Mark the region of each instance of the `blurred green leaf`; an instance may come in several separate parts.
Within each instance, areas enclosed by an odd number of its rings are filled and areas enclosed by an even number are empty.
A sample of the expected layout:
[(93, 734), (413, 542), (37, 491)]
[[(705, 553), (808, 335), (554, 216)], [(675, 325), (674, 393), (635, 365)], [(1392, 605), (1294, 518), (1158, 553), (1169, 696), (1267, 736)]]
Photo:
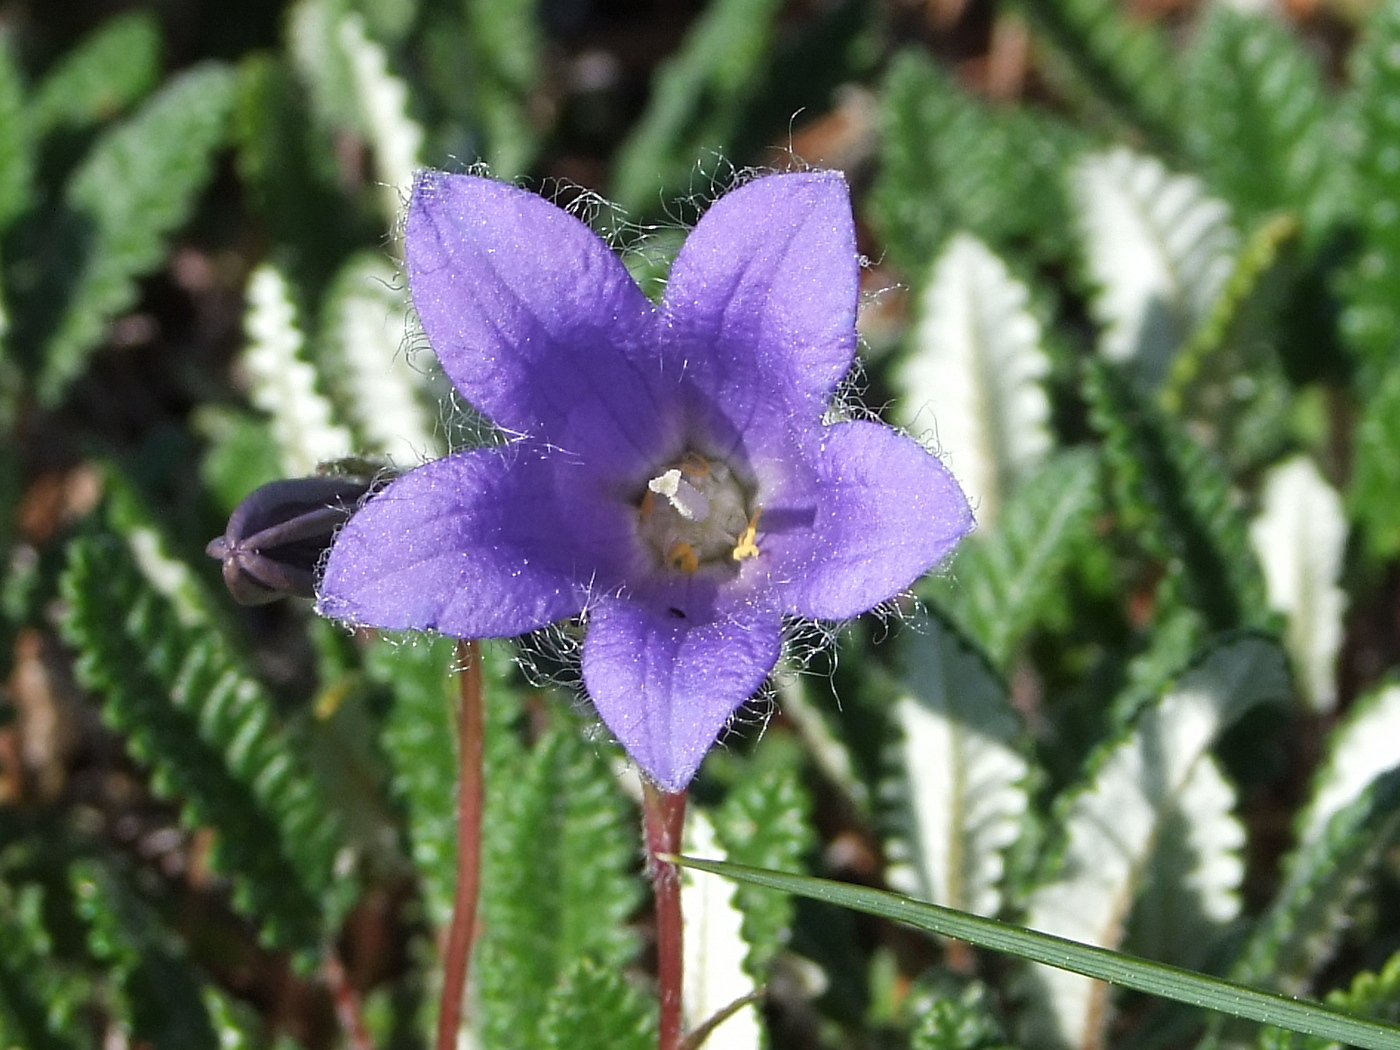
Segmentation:
[(654, 1003), (618, 969), (585, 958), (576, 961), (566, 970), (545, 1005), (540, 1025), (540, 1047), (544, 1050), (651, 1050), (656, 1044)]
[(883, 86), (881, 167), (868, 204), (894, 260), (910, 275), (920, 275), (956, 229), (965, 229), (1001, 253), (1027, 250), (1041, 259), (1064, 255), (1069, 241), (1069, 210), (1061, 177), (1079, 138), (1068, 126), (1027, 107), (997, 107), (972, 97), (956, 80), (919, 51), (908, 50), (893, 60)]
[[(37, 134), (25, 105), (23, 77), (16, 58), (9, 33), (0, 32), (0, 233), (6, 231), (13, 221), (30, 207)], [(0, 346), (6, 326), (3, 314), (3, 300), (0, 300)]]
[(471, 51), (467, 72), (475, 108), (485, 142), (484, 158), (497, 178), (515, 179), (527, 171), (538, 149), (539, 132), (532, 100), (540, 85), (544, 43), (536, 0), (461, 0), (464, 11), (466, 40)]
[(1354, 465), (1348, 496), (1351, 513), (1359, 523), (1369, 551), (1375, 558), (1388, 559), (1400, 552), (1400, 501), (1395, 498), (1400, 489), (1400, 361), (1394, 360), (1371, 386), (1364, 400), (1354, 433)]
[(677, 195), (709, 187), (711, 176), (721, 169), (748, 101), (758, 84), (765, 50), (771, 45), (774, 23), (781, 5), (775, 0), (712, 0), (691, 28), (679, 50), (656, 71), (647, 109), (615, 155), (611, 188), (612, 197), (623, 210), (637, 217), (653, 214)]
[(1228, 202), (1243, 224), (1255, 225), (1276, 211), (1289, 211), (1316, 235), (1335, 208), (1335, 131), (1318, 66), (1299, 39), (1274, 15), (1215, 4), (1207, 9), (1188, 59), (1184, 127), (1189, 150), (1211, 188)]
[(149, 11), (134, 11), (112, 18), (83, 39), (58, 62), (37, 85), (30, 114), (37, 135), (45, 135), (59, 128), (84, 128), (111, 120), (124, 112), (154, 90), (160, 76), (161, 33), (157, 18)]
[(170, 235), (188, 219), (210, 174), (214, 153), (225, 141), (235, 82), (230, 69), (210, 62), (176, 76), (132, 118), (102, 134), (65, 187), (65, 210), (58, 233), (62, 263), (55, 259), (50, 276), (59, 286), (44, 289), (63, 305), (50, 330), (40, 327), (37, 391), (42, 402), (54, 404), (83, 367), (89, 353), (104, 339), (106, 324), (137, 301), (136, 279), (156, 267), (164, 257)]

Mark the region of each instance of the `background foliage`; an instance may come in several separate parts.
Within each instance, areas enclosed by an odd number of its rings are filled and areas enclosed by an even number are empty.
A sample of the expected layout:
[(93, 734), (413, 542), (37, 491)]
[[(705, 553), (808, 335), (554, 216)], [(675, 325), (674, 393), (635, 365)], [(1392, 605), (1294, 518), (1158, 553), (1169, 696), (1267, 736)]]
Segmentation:
[[(252, 487), (353, 454), (410, 466), (471, 440), (480, 425), (449, 393), (407, 309), (395, 231), (414, 168), (487, 166), (577, 207), (654, 290), (686, 224), (744, 168), (837, 167), (851, 182), (864, 257), (862, 398), (937, 448), (975, 498), (978, 533), (882, 621), (846, 625), (834, 651), (810, 652), (800, 628), (771, 697), (754, 700), (696, 781), (688, 847), (700, 855), (866, 883), (1395, 1021), (1400, 968), (1400, 0), (1152, 3), (1120, 0), (275, 0), (146, 4), (9, 0), (0, 9), (0, 1048), (425, 1046), (431, 1030), (454, 858), (454, 644), (442, 639), (350, 636), (298, 603), (236, 608), (200, 549)], [(488, 648), (484, 899), (468, 1012), (480, 1047), (645, 1047), (654, 1043), (647, 908), (634, 785), (582, 699), (557, 635), (529, 641), (528, 674), (505, 643)], [(692, 1025), (756, 992), (712, 1037), (716, 1047), (951, 1049), (1324, 1045), (1232, 1023), (829, 908), (694, 874), (686, 888)]]

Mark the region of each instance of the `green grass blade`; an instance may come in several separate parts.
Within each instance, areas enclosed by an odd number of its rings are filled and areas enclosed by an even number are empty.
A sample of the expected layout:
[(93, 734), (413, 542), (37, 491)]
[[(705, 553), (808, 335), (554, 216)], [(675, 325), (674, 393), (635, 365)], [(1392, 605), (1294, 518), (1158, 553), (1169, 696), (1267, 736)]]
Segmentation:
[(1348, 1015), (1325, 1005), (1288, 998), (1190, 971), (921, 902), (884, 891), (826, 880), (679, 857), (678, 864), (905, 923), (936, 934), (1155, 995), (1288, 1030), (1334, 1040), (1366, 1050), (1400, 1050), (1400, 1028)]

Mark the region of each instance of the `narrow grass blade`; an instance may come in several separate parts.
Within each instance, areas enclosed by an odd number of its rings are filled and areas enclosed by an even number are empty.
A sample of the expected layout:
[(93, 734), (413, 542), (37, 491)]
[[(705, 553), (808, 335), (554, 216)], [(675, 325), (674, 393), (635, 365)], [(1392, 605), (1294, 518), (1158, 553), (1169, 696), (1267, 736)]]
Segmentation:
[(1277, 995), (1190, 971), (920, 902), (885, 891), (809, 877), (681, 857), (671, 859), (685, 867), (697, 869), (902, 922), (933, 933), (1177, 1001), (1309, 1035), (1330, 1039), (1366, 1050), (1400, 1050), (1400, 1028), (1348, 1015), (1331, 1007)]

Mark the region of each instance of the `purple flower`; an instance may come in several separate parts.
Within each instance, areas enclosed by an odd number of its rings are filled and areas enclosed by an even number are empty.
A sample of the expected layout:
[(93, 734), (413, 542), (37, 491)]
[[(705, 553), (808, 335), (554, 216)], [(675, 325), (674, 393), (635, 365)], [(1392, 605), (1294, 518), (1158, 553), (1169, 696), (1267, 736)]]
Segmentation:
[(352, 517), (331, 548), (320, 591), (320, 612), (356, 624), (434, 630), (457, 637), (510, 637), (584, 612), (583, 682), (596, 710), (642, 769), (664, 790), (686, 786), (732, 713), (760, 687), (779, 656), (785, 616), (843, 620), (893, 597), (943, 558), (972, 524), (967, 501), (948, 471), (916, 442), (874, 421), (823, 422), (831, 396), (854, 359), (858, 266), (848, 188), (835, 172), (777, 175), (753, 180), (714, 203), (675, 260), (662, 306), (652, 305), (608, 246), (575, 218), (532, 193), (487, 179), (427, 172), (414, 187), (406, 225), (407, 268), (413, 299), (429, 340), (457, 389), (511, 439), (503, 445), (453, 454), (398, 478)]

